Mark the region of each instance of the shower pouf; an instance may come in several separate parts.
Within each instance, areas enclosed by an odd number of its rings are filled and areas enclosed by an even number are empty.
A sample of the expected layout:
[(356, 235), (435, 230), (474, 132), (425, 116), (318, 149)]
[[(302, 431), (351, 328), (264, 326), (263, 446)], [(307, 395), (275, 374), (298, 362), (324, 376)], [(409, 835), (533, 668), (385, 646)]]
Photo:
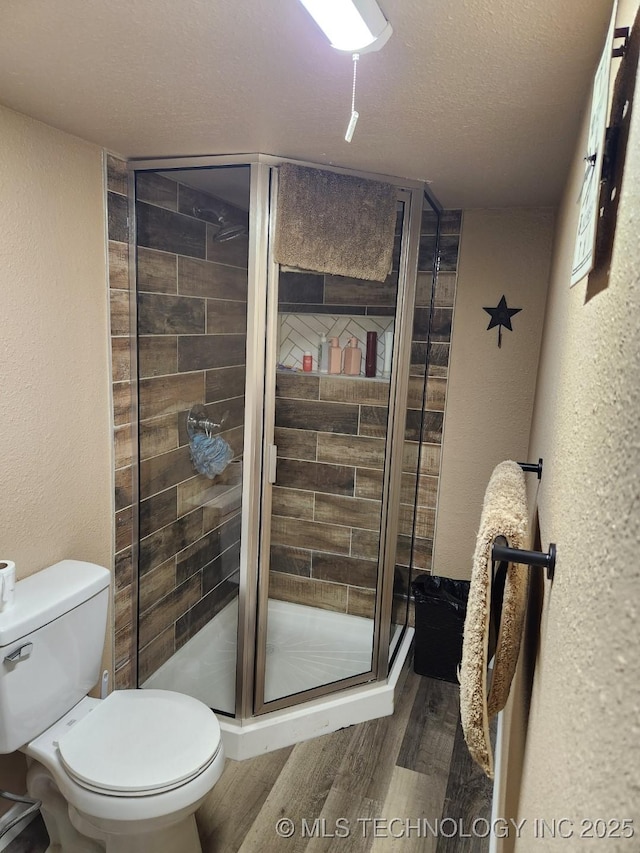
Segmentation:
[(214, 436), (210, 437), (203, 433), (198, 433), (190, 440), (190, 452), (193, 465), (197, 471), (211, 479), (220, 474), (227, 466), (233, 457), (233, 451), (227, 442), (220, 436)]

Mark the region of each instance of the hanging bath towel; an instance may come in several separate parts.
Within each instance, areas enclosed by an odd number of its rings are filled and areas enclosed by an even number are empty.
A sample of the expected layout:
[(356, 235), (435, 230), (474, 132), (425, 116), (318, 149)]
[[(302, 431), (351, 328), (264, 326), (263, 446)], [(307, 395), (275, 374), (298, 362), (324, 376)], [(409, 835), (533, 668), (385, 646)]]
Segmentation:
[(275, 241), (275, 259), (280, 265), (346, 277), (383, 282), (391, 271), (396, 221), (396, 188), (389, 184), (284, 162), (279, 168), (278, 201)]
[(492, 547), (496, 537), (503, 536), (510, 548), (526, 548), (528, 516), (524, 475), (517, 462), (505, 461), (495, 467), (486, 490), (474, 557), (464, 632), (462, 660), (460, 670), (460, 701), (462, 728), (471, 755), (489, 777), (493, 779), (493, 757), (489, 734), (489, 719), (503, 708), (507, 700), (519, 653), (526, 603), (528, 570), (524, 565), (510, 563), (506, 573), (491, 687), (487, 690), (488, 646), (491, 613), (492, 577)]

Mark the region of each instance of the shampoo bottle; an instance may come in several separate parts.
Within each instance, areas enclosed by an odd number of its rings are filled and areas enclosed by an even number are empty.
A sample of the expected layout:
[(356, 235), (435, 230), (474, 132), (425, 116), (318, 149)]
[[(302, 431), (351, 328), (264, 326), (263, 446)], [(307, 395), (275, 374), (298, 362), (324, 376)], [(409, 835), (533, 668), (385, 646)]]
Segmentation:
[(318, 350), (318, 370), (322, 373), (329, 373), (329, 345), (325, 334), (322, 334)]
[(344, 348), (344, 355), (343, 374), (352, 376), (360, 375), (362, 356), (362, 352), (358, 346), (357, 340), (356, 336), (349, 339), (347, 346)]
[(328, 374), (339, 374), (341, 371), (341, 350), (339, 345), (339, 341), (337, 337), (331, 337), (330, 346), (328, 350)]

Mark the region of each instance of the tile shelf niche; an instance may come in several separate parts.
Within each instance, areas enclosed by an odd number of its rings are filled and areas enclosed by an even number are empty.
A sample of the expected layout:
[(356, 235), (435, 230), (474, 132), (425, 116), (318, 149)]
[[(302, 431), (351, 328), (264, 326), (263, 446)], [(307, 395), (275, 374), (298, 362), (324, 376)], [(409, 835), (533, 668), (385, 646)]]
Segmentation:
[[(292, 372), (302, 372), (302, 361), (305, 352), (311, 352), (315, 369), (310, 374), (307, 370), (305, 375), (332, 376), (345, 376), (345, 374), (327, 374), (316, 371), (320, 337), (324, 334), (329, 342), (332, 337), (338, 337), (342, 350), (350, 337), (355, 337), (362, 354), (362, 364), (360, 377), (364, 378), (364, 369), (367, 333), (373, 331), (378, 334), (376, 377), (365, 377), (368, 379), (389, 379), (383, 375), (385, 343), (385, 333), (394, 329), (394, 317), (386, 315), (372, 315), (332, 313), (297, 313), (279, 312), (279, 331), (278, 364)], [(351, 376), (347, 378), (358, 378), (359, 375)]]

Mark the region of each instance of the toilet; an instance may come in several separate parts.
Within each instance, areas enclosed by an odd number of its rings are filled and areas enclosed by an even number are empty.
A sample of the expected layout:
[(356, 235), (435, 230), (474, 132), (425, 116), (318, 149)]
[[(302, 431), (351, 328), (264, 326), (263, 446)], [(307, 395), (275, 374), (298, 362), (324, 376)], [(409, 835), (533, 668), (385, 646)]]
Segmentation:
[(224, 756), (219, 724), (212, 710), (192, 697), (166, 690), (119, 690), (100, 700), (87, 696), (99, 679), (108, 608), (110, 573), (103, 567), (82, 561), (64, 560), (16, 583), (14, 605), (0, 614), (0, 754), (20, 750), (27, 755), (27, 787), (30, 796), (42, 802), (41, 810), (50, 838), (49, 853), (202, 853), (194, 813), (223, 772)]

